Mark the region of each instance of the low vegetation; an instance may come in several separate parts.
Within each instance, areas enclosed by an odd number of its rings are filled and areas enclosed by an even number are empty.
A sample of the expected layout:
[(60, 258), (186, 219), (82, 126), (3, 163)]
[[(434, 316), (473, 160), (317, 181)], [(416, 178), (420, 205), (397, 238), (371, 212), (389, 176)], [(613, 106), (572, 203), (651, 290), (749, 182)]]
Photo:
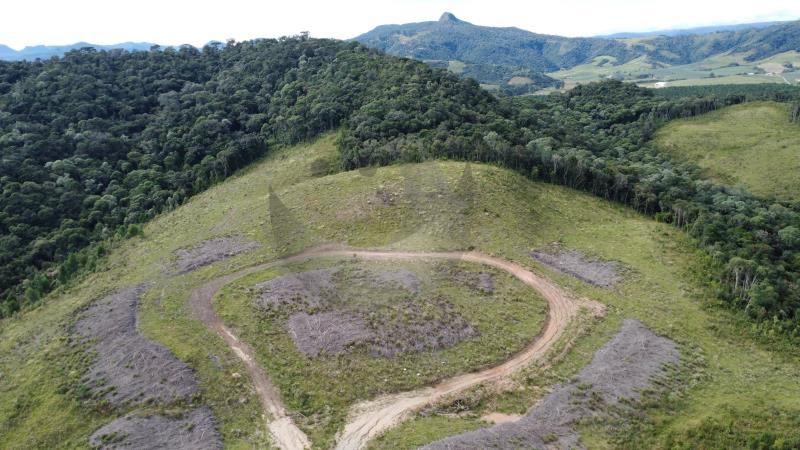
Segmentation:
[[(418, 250), (457, 250), (473, 246), (545, 274), (577, 294), (602, 301), (609, 306), (606, 316), (593, 324), (584, 336), (573, 336), (571, 349), (546, 370), (538, 365), (523, 373), (513, 384), (466, 394), (450, 411), (464, 411), (463, 415), (431, 413), (409, 422), (377, 443), (399, 449), (392, 435), (420, 445), (479, 426), (484, 412), (522, 413), (552, 385), (578, 373), (630, 317), (681, 345), (681, 354), (702, 356), (694, 377), (688, 380), (685, 394), (646, 406), (646, 422), (624, 435), (647, 447), (724, 447), (726, 442), (747, 442), (763, 435), (774, 440), (796, 438), (800, 408), (800, 363), (789, 353), (761, 343), (742, 315), (707, 306), (709, 296), (701, 277), (710, 262), (694, 251), (689, 236), (669, 225), (653, 221), (629, 209), (568, 188), (531, 181), (508, 170), (486, 165), (449, 162), (403, 165), (324, 176), (318, 168), (338, 158), (334, 134), (311, 144), (276, 151), (261, 162), (146, 224), (141, 235), (125, 241), (110, 253), (101, 269), (68, 288), (60, 288), (44, 303), (3, 322), (0, 337), (0, 448), (85, 448), (92, 433), (127, 413), (93, 407), (73, 386), (88, 369), (83, 352), (76, 352), (68, 338), (77, 313), (89, 303), (117, 290), (147, 282), (154, 283), (141, 300), (138, 327), (146, 337), (160, 343), (191, 368), (198, 380), (199, 393), (195, 401), (212, 409), (225, 448), (266, 447), (269, 441), (259, 402), (241, 362), (218, 337), (208, 332), (186, 307), (188, 291), (210, 279), (317, 244), (334, 241), (360, 247)], [(529, 253), (555, 243), (595, 260), (615, 261), (629, 270), (614, 290), (597, 287), (538, 264)], [(177, 250), (191, 248), (216, 237), (240, 235), (263, 244), (259, 248), (176, 277), (170, 269)], [(284, 207), (283, 215), (304, 226), (274, 233), (270, 217), (270, 192)], [(267, 334), (252, 335), (260, 346), (276, 342), (276, 350), (302, 358), (282, 328), (280, 341)], [(325, 388), (308, 382), (303, 388), (281, 390), (291, 409), (303, 404), (303, 390), (320, 393)], [(581, 431), (583, 439), (608, 440), (609, 430), (594, 428)], [(307, 418), (306, 429), (334, 430), (320, 415)], [(455, 202), (451, 193), (473, 189), (472, 203)], [(253, 296), (249, 295), (230, 311), (251, 312)], [(405, 381), (415, 382), (417, 372), (410, 366)], [(329, 442), (327, 431), (315, 435), (316, 442)], [(244, 318), (238, 326), (246, 333), (245, 323), (257, 324), (254, 318)], [(263, 279), (252, 279), (241, 288), (255, 285)], [(222, 296), (238, 292), (233, 284)], [(280, 372), (264, 360), (268, 371)]]
[(720, 183), (732, 186), (742, 185), (755, 194), (767, 197), (773, 196), (783, 200), (794, 201), (800, 199), (800, 180), (797, 176), (800, 165), (800, 128), (791, 121), (791, 108), (788, 103), (756, 102), (727, 108), (695, 118), (673, 121), (657, 132), (655, 145), (679, 157), (684, 158), (700, 166), (709, 177)]
[(662, 381), (666, 375), (668, 366), (676, 366), (680, 360), (680, 354), (674, 342), (654, 334), (640, 323), (628, 319), (617, 335), (596, 353), (591, 362), (569, 383), (557, 386), (528, 413), (517, 421), (463, 434), (438, 441), (422, 448), (427, 450), (461, 448), (512, 448), (518, 445), (529, 448), (544, 448), (549, 445), (558, 448), (575, 448), (580, 446), (580, 435), (575, 428), (580, 422), (594, 421), (611, 424), (616, 420), (624, 421), (637, 412), (636, 406), (643, 391), (664, 392), (668, 386)]
[[(512, 276), (494, 270), (490, 271), (495, 289), (491, 294), (471, 287), (461, 279), (450, 277), (451, 272), (472, 273), (476, 278), (486, 268), (465, 264), (434, 262), (363, 262), (323, 259), (292, 267), (285, 267), (251, 275), (226, 287), (215, 300), (216, 308), (226, 324), (255, 349), (270, 378), (278, 385), (289, 408), (300, 413), (299, 423), (320, 447), (328, 447), (353, 403), (387, 393), (409, 390), (455, 375), (504, 361), (534, 338), (541, 328), (546, 310), (545, 302)], [(263, 291), (269, 296), (279, 295), (294, 302), (273, 302), (264, 308)], [(303, 282), (288, 290), (282, 279), (304, 276)], [(282, 286), (279, 291), (272, 290), (277, 281)], [(402, 280), (397, 280), (396, 273), (402, 273)], [(308, 278), (312, 273), (317, 281)]]

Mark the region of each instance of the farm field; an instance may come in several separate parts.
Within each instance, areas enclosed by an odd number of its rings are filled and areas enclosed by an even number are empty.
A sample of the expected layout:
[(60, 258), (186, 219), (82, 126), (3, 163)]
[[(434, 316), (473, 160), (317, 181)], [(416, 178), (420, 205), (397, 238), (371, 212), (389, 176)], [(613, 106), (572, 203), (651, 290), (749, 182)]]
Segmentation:
[[(469, 430), (491, 426), (490, 420), (524, 414), (558, 384), (568, 382), (632, 319), (677, 344), (682, 363), (669, 380), (675, 393), (643, 400), (638, 406), (645, 418), (631, 427), (580, 425), (581, 440), (600, 448), (624, 441), (640, 447), (739, 447), (767, 431), (787, 440), (800, 438), (800, 362), (794, 354), (753, 341), (742, 317), (710, 306), (711, 298), (700, 277), (706, 260), (682, 232), (619, 206), (567, 188), (529, 181), (520, 175), (489, 165), (437, 162), (328, 174), (319, 167), (337, 167), (336, 134), (329, 134), (312, 143), (283, 149), (145, 225), (143, 235), (126, 241), (109, 255), (105, 268), (67, 290), (56, 291), (42, 306), (4, 323), (0, 333), (0, 448), (86, 448), (88, 439), (99, 427), (136, 410), (132, 407), (112, 408), (87, 393), (81, 375), (91, 363), (71, 336), (75, 321), (92, 301), (122, 289), (148, 284), (139, 305), (138, 330), (147, 338), (163, 346), (192, 371), (198, 389), (188, 406), (206, 405), (215, 418), (221, 442), (227, 449), (273, 446), (263, 407), (242, 359), (192, 312), (188, 295), (196, 288), (247, 268), (325, 244), (403, 252), (450, 252), (472, 249), (513, 263), (577, 297), (605, 304), (603, 316), (580, 313), (545, 356), (498, 382), (485, 382), (430, 405), (370, 442), (377, 448), (410, 448)], [(333, 445), (352, 404), (432, 383), (440, 378), (498, 363), (535, 338), (544, 321), (543, 302), (508, 275), (469, 263), (448, 264), (420, 259), (400, 263), (352, 261), (348, 258), (321, 258), (258, 271), (222, 286), (212, 305), (225, 327), (254, 349), (256, 360), (275, 384), (288, 416), (316, 449)], [(380, 359), (373, 356), (376, 347), (344, 345), (341, 356), (314, 356), (313, 346), (304, 354), (283, 326), (296, 314), (314, 315), (324, 309), (263, 309), (253, 302), (264, 294), (263, 283), (288, 275), (337, 268), (346, 280), (360, 280), (364, 273), (403, 272), (398, 285), (379, 295), (366, 283), (341, 286), (350, 297), (376, 296), (374, 303), (337, 303), (337, 312), (367, 317), (374, 308), (386, 310), (408, 294), (401, 280), (418, 280), (423, 319), (435, 324), (445, 303), (481, 332), (480, 337), (465, 333), (453, 347)], [(613, 265), (614, 280), (601, 283), (536, 255), (553, 251)], [(447, 273), (490, 273), (499, 309), (483, 304), (492, 296), (453, 281)], [(187, 404), (144, 406), (146, 414), (181, 415)], [(209, 250), (237, 256), (216, 260), (201, 251), (209, 241), (226, 248)], [(439, 358), (455, 361), (445, 369), (438, 369)], [(183, 264), (186, 257), (203, 264)]]
[(744, 59), (745, 55), (729, 54), (717, 55), (695, 63), (683, 65), (669, 65), (661, 63), (651, 63), (645, 55), (624, 64), (616, 65), (613, 57), (598, 57), (588, 63), (550, 73), (548, 75), (563, 81), (566, 89), (582, 84), (610, 77), (614, 77), (626, 81), (634, 82), (644, 87), (658, 87), (727, 84), (750, 84), (771, 83), (800, 85), (800, 74), (795, 68), (800, 66), (800, 55), (796, 52), (783, 52), (758, 61), (749, 62)]
[(655, 144), (666, 151), (695, 163), (702, 168), (711, 179), (729, 185), (742, 185), (755, 194), (763, 196), (773, 196), (787, 200), (796, 200), (800, 194), (800, 180), (797, 176), (800, 165), (800, 126), (790, 122), (790, 105), (768, 102), (758, 102), (729, 107), (701, 116), (671, 122), (657, 132)]

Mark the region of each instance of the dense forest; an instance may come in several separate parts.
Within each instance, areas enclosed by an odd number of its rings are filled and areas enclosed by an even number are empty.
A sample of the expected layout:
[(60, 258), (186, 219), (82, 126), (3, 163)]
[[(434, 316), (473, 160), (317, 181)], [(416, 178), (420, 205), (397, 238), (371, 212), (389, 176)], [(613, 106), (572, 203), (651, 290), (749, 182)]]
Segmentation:
[(800, 332), (800, 205), (757, 198), (744, 191), (714, 185), (700, 176), (696, 167), (673, 160), (647, 144), (655, 129), (666, 120), (700, 114), (760, 95), (664, 97), (632, 85), (609, 81), (581, 86), (567, 93), (540, 97), (495, 97), (471, 81), (411, 60), (391, 57), (358, 44), (296, 37), (213, 46), (140, 52), (80, 50), (46, 61), (0, 64), (0, 283), (3, 316), (39, 301), (43, 294), (96, 263), (110, 238), (138, 233), (138, 224), (178, 204), (278, 146), (307, 140), (326, 130), (341, 129), (340, 147), (344, 168), (441, 158), (481, 161), (504, 165), (534, 178), (589, 191), (685, 229), (708, 255), (719, 295), (769, 328), (796, 335)]

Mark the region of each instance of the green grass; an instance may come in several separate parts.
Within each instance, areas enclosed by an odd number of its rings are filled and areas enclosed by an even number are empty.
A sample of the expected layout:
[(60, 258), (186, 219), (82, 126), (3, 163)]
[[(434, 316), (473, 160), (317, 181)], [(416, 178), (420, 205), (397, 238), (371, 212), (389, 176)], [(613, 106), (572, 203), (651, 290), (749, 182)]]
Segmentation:
[[(475, 264), (453, 264), (430, 261), (408, 262), (353, 261), (324, 258), (295, 266), (273, 269), (248, 276), (224, 288), (215, 300), (215, 306), (226, 324), (230, 324), (239, 336), (253, 347), (272, 380), (277, 384), (289, 408), (300, 412), (304, 418), (298, 422), (320, 447), (329, 447), (350, 406), (359, 400), (370, 399), (384, 393), (404, 391), (427, 385), (448, 377), (504, 361), (509, 358), (537, 335), (543, 323), (547, 304), (528, 287), (506, 273)], [(418, 275), (422, 281), (422, 289), (414, 298), (432, 320), (436, 318), (439, 310), (431, 303), (432, 299), (446, 299), (458, 313), (479, 331), (480, 335), (460, 342), (451, 348), (434, 352), (406, 353), (390, 358), (373, 356), (369, 348), (356, 348), (351, 354), (307, 356), (296, 349), (285, 326), (290, 311), (265, 311), (252, 304), (257, 295), (250, 288), (256, 283), (289, 273), (336, 266), (345, 274), (357, 268), (383, 271), (404, 268)], [(332, 310), (378, 315), (392, 318), (391, 322), (399, 327), (405, 319), (404, 311), (396, 307), (409, 295), (403, 290), (354, 285), (345, 282), (339, 284), (340, 295), (350, 301), (345, 304), (336, 304)], [(472, 290), (442, 273), (443, 269), (452, 269), (491, 273), (495, 283), (495, 292), (489, 296)]]
[(456, 60), (450, 60), (448, 63), (448, 70), (454, 73), (459, 74), (463, 73), (464, 70), (466, 65), (464, 62)]
[[(515, 261), (552, 278), (574, 293), (597, 299), (608, 305), (607, 315), (594, 323), (550, 370), (535, 366), (500, 388), (483, 388), (464, 394), (466, 409), (453, 416), (451, 408), (433, 410), (428, 418), (413, 419), (377, 442), (386, 448), (407, 448), (448, 434), (480, 426), (479, 416), (496, 410), (516, 413), (531, 406), (553, 383), (567, 380), (589, 361), (596, 350), (615, 334), (624, 318), (635, 318), (680, 343), (693, 358), (705, 361), (697, 378), (685, 394), (647, 409), (652, 422), (630, 437), (646, 448), (724, 448), (767, 430), (783, 437), (797, 437), (800, 412), (800, 363), (796, 355), (773, 350), (752, 339), (746, 320), (709, 304), (712, 300), (697, 278), (703, 269), (703, 258), (695, 253), (687, 236), (667, 225), (656, 223), (628, 209), (567, 188), (532, 182), (506, 170), (486, 165), (472, 165), (473, 203), (460, 202), (457, 195), (466, 165), (452, 162), (400, 166), (323, 176), (336, 164), (335, 135), (328, 135), (312, 144), (277, 151), (252, 167), (145, 225), (143, 236), (126, 241), (111, 253), (104, 270), (49, 296), (41, 307), (0, 323), (0, 448), (84, 448), (92, 431), (125, 411), (86, 408), (73, 383), (85, 363), (66, 338), (76, 310), (108, 291), (150, 280), (155, 284), (142, 301), (139, 326), (145, 334), (167, 346), (198, 373), (202, 401), (213, 408), (226, 448), (262, 448), (268, 440), (259, 405), (242, 365), (220, 340), (189, 314), (185, 303), (190, 290), (205, 280), (315, 244), (333, 242), (362, 247), (419, 250), (451, 250), (471, 247)], [(611, 291), (592, 287), (538, 265), (527, 253), (553, 242), (622, 264), (626, 282)], [(227, 233), (242, 233), (265, 244), (260, 249), (173, 279), (164, 276), (174, 250)], [(270, 220), (268, 194), (270, 185), (298, 226), (286, 234), (277, 233)], [(588, 427), (587, 442), (607, 442), (615, 432), (602, 427)], [(394, 202), (380, 207), (374, 200), (377, 190), (399, 193)], [(319, 381), (310, 380), (304, 389), (320, 391)], [(279, 341), (277, 351), (291, 353), (288, 343)], [(295, 408), (293, 393), (283, 391), (288, 404)], [(235, 285), (222, 295), (235, 294)]]
[(655, 82), (667, 82), (667, 86), (692, 86), (699, 85), (776, 83), (797, 85), (800, 81), (800, 72), (789, 72), (772, 76), (760, 73), (764, 71), (787, 70), (782, 68), (783, 63), (790, 63), (800, 68), (800, 55), (796, 52), (785, 52), (759, 61), (749, 62), (744, 59), (745, 54), (718, 54), (698, 62), (682, 65), (667, 65), (659, 63), (652, 63), (647, 57), (643, 56), (622, 64), (603, 63), (604, 58), (613, 62), (613, 57), (598, 57), (588, 63), (550, 73), (548, 75), (565, 82), (565, 89), (569, 89), (578, 84), (583, 84), (613, 76), (628, 81), (637, 83), (645, 87), (654, 87)]
[(770, 102), (760, 102), (734, 106), (694, 118), (672, 121), (658, 131), (655, 142), (660, 148), (695, 163), (703, 169), (709, 177), (724, 184), (733, 185), (740, 184), (759, 196), (774, 196), (781, 199), (794, 200), (800, 199), (800, 125), (789, 122), (789, 105)]

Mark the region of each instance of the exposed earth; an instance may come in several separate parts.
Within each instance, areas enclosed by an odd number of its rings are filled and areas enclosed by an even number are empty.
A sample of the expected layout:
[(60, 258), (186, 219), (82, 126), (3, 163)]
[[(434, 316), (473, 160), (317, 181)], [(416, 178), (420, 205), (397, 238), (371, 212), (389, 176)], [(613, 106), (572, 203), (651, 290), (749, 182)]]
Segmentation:
[(497, 380), (518, 370), (544, 355), (558, 339), (581, 308), (586, 308), (600, 315), (604, 309), (601, 304), (585, 299), (574, 299), (557, 286), (517, 264), (477, 252), (428, 252), (372, 251), (328, 246), (312, 248), (292, 256), (247, 268), (207, 282), (190, 293), (189, 303), (196, 316), (210, 329), (221, 336), (246, 365), (268, 418), (268, 427), (276, 444), (285, 450), (309, 447), (309, 440), (293, 422), (289, 413), (283, 405), (277, 390), (267, 377), (262, 367), (256, 363), (252, 349), (236, 337), (222, 322), (211, 305), (212, 298), (221, 287), (244, 276), (273, 267), (321, 257), (349, 257), (384, 260), (438, 259), (443, 260), (458, 260), (488, 265), (511, 274), (535, 290), (547, 300), (549, 307), (547, 324), (536, 339), (511, 359), (495, 367), (446, 379), (433, 386), (409, 392), (388, 395), (354, 406), (337, 443), (337, 448), (344, 449), (363, 448), (370, 439), (402, 421), (415, 411), (448, 395), (462, 391), (483, 382)]

